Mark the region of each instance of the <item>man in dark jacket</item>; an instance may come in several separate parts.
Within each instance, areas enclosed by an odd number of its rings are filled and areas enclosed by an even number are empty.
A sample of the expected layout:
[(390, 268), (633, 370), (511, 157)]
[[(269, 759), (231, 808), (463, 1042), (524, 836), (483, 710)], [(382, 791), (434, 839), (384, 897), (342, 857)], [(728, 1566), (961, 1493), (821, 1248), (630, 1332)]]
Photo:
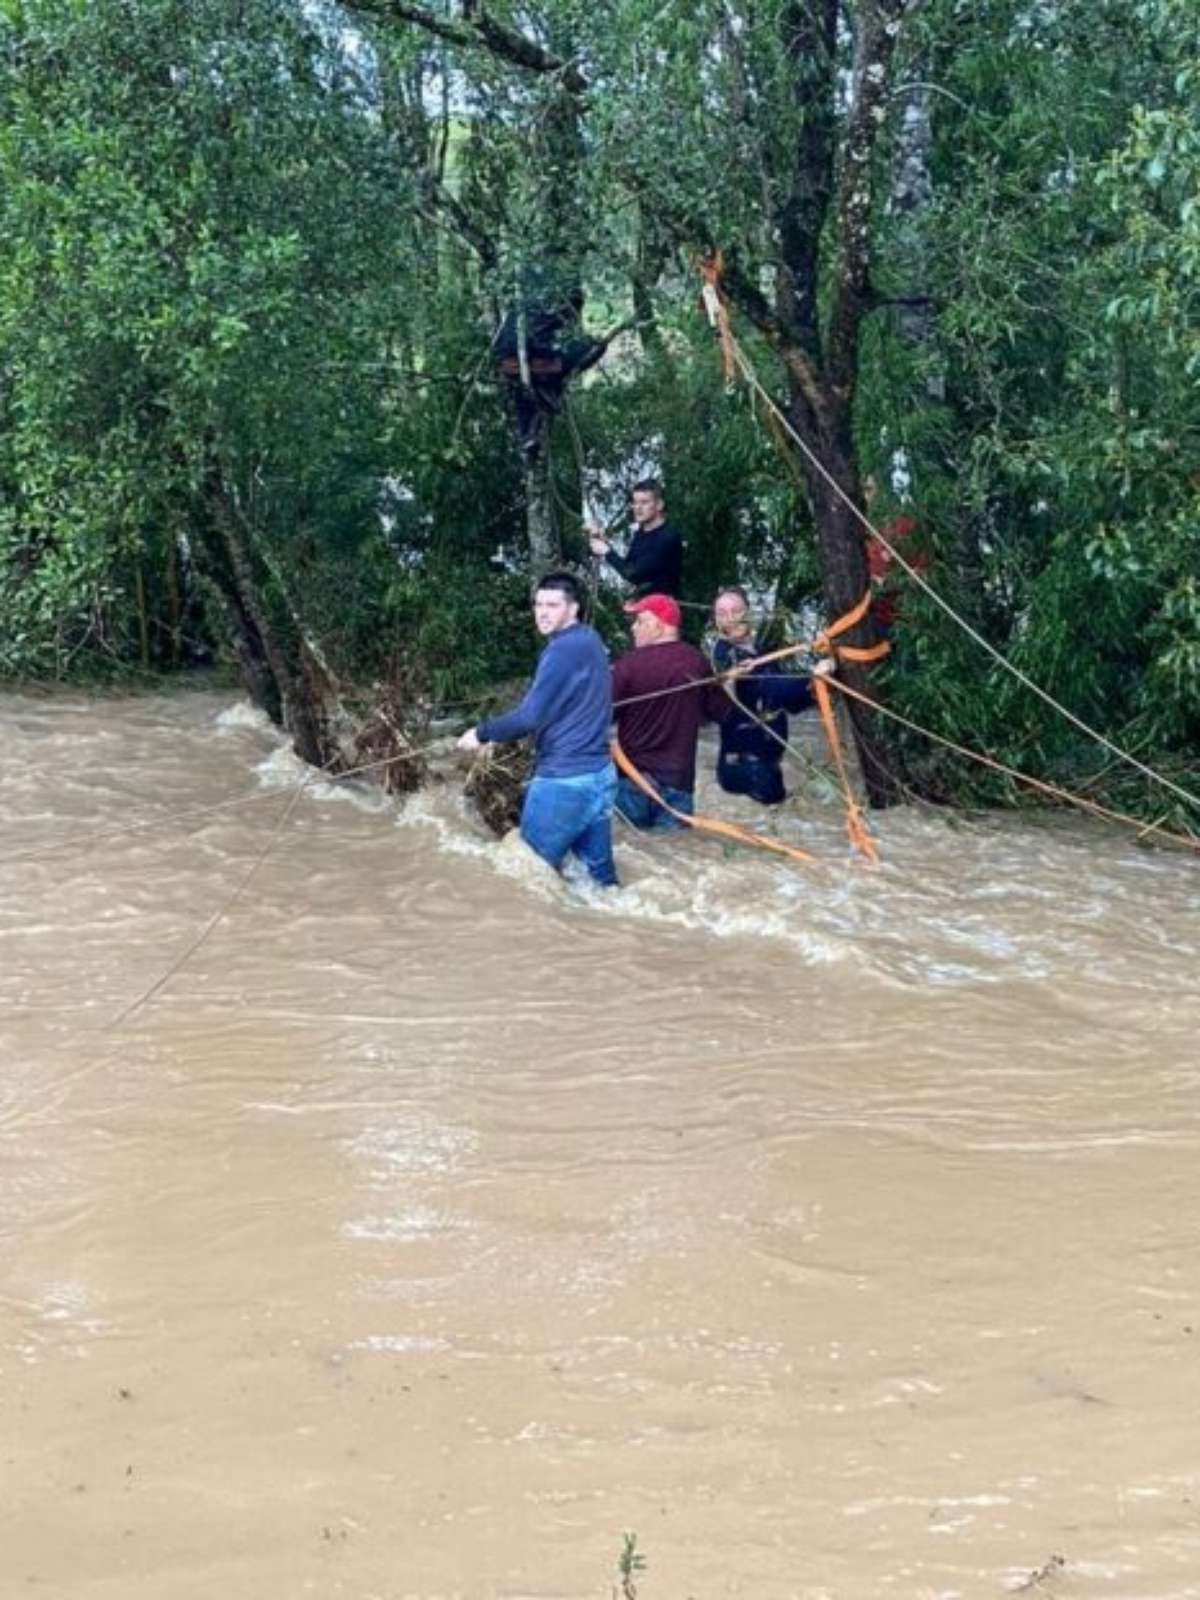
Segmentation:
[[(612, 689), (617, 736), (625, 755), (675, 810), (690, 815), (694, 809), (695, 763), (699, 728), (704, 718), (720, 721), (732, 712), (732, 703), (719, 685), (703, 682), (712, 676), (703, 653), (679, 637), (682, 613), (674, 597), (654, 593), (624, 606), (632, 621), (634, 649), (616, 660), (612, 670)], [(618, 781), (616, 809), (636, 827), (668, 829), (684, 826), (622, 774)]]
[[(735, 682), (736, 707), (722, 724), (717, 770), (718, 783), (726, 792), (748, 795), (763, 805), (776, 805), (787, 797), (782, 776), (782, 760), (788, 732), (787, 713), (801, 712), (814, 704), (810, 679), (784, 671), (781, 661), (750, 669)], [(746, 591), (733, 585), (718, 592), (712, 612), (718, 635), (712, 654), (712, 666), (721, 673), (735, 669), (765, 651), (753, 634)], [(823, 673), (833, 672), (833, 661), (823, 661), (813, 670)]]
[(610, 673), (607, 654), (596, 631), (579, 621), (581, 595), (576, 579), (569, 573), (551, 573), (539, 580), (534, 599), (534, 619), (538, 632), (548, 640), (529, 690), (517, 707), (502, 715), (484, 720), (461, 736), (458, 748), (474, 752), (487, 743), (512, 741), (533, 734), (536, 754), (534, 777), (526, 792), (521, 817), (521, 837), (539, 855), (557, 870), (570, 852), (578, 856), (594, 879), (604, 887), (617, 884), (611, 837), (611, 816), (617, 778), (608, 748), (611, 719)]
[(614, 549), (596, 524), (589, 525), (590, 544), (593, 554), (601, 558), (632, 586), (636, 599), (652, 593), (678, 597), (681, 593), (683, 553), (682, 535), (666, 522), (662, 486), (656, 479), (645, 479), (635, 484), (631, 494), (631, 514), (634, 525), (633, 536), (624, 556)]

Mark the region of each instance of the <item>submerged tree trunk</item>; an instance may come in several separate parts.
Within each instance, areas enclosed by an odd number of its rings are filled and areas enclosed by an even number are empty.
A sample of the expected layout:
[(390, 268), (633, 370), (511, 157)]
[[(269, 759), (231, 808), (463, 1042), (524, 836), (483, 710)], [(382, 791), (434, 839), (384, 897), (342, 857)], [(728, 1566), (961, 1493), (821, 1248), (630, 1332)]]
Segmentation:
[[(839, 488), (835, 489), (818, 468), (806, 462), (805, 473), (816, 526), (824, 580), (824, 595), (831, 625), (857, 607), (870, 588), (865, 544), (860, 523), (850, 503), (859, 504), (859, 488), (854, 470), (844, 453), (830, 448), (821, 462)], [(851, 696), (842, 696), (841, 700), (853, 739), (867, 796), (873, 807), (893, 805), (900, 795), (889, 764), (877, 714)], [(852, 691), (875, 698), (877, 692), (871, 681), (871, 664), (842, 658), (838, 664), (837, 675)], [(838, 637), (835, 643), (864, 649), (876, 645), (880, 637), (870, 609), (863, 619)]]
[(319, 693), (312, 678), (293, 666), (263, 602), (252, 551), (239, 526), (237, 512), (217, 462), (209, 467), (205, 496), (212, 536), (207, 542), (214, 579), (226, 602), (251, 697), (293, 737), (295, 753), (313, 766), (324, 766), (334, 752), (324, 734)]
[(200, 572), (223, 613), (227, 635), (233, 644), (246, 690), (252, 702), (280, 726), (283, 721), (283, 700), (254, 619), (244, 602), (239, 587), (230, 570), (226, 552), (215, 528), (210, 525), (196, 531), (195, 546)]

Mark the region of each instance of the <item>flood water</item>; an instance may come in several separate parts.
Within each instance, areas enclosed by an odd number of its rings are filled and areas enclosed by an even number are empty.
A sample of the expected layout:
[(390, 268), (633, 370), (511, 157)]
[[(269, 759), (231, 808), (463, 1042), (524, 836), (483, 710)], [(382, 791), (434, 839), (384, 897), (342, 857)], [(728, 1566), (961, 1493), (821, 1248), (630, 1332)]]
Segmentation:
[[(613, 1595), (624, 1534), (637, 1534), (639, 1600), (945, 1600), (1019, 1593), (1132, 1600), (1200, 1595), (1200, 994), (1200, 867), (1081, 821), (958, 821), (908, 809), (875, 820), (885, 864), (876, 872), (850, 861), (838, 811), (806, 797), (778, 825), (821, 858), (810, 870), (696, 839), (617, 840), (624, 887), (610, 898), (554, 880), (517, 847), (485, 839), (449, 784), (406, 805), (313, 783), (286, 814), (299, 770), (269, 727), (228, 697), (206, 694), (114, 700), (4, 695), (0, 710), (0, 1595), (77, 1600), (544, 1600)], [(232, 801), (142, 832), (113, 830)]]

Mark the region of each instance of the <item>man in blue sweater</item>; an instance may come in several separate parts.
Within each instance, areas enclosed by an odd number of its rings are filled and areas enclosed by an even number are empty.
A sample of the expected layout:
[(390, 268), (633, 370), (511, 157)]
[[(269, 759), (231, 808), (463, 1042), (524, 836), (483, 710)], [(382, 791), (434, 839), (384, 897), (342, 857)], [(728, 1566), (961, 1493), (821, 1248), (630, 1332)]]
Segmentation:
[(612, 713), (609, 663), (605, 648), (593, 629), (579, 621), (581, 594), (577, 580), (569, 573), (550, 573), (538, 582), (533, 605), (535, 627), (548, 642), (541, 656), (531, 686), (519, 705), (503, 715), (486, 719), (460, 737), (459, 748), (472, 752), (487, 744), (512, 741), (532, 734), (535, 740), (535, 772), (524, 799), (520, 829), (522, 840), (557, 870), (570, 852), (578, 856), (596, 882), (604, 886), (617, 885), (612, 849), (611, 816), (618, 779), (609, 752), (609, 733)]

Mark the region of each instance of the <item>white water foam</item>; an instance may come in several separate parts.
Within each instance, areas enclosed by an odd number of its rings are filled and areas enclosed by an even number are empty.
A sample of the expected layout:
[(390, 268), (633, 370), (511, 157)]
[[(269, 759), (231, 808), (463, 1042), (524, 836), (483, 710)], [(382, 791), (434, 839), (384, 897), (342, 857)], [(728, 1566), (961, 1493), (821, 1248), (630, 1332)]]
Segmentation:
[(215, 725), (219, 734), (225, 736), (238, 731), (248, 730), (280, 738), (284, 737), (264, 711), (255, 707), (248, 701), (240, 701), (218, 713), (215, 719)]

